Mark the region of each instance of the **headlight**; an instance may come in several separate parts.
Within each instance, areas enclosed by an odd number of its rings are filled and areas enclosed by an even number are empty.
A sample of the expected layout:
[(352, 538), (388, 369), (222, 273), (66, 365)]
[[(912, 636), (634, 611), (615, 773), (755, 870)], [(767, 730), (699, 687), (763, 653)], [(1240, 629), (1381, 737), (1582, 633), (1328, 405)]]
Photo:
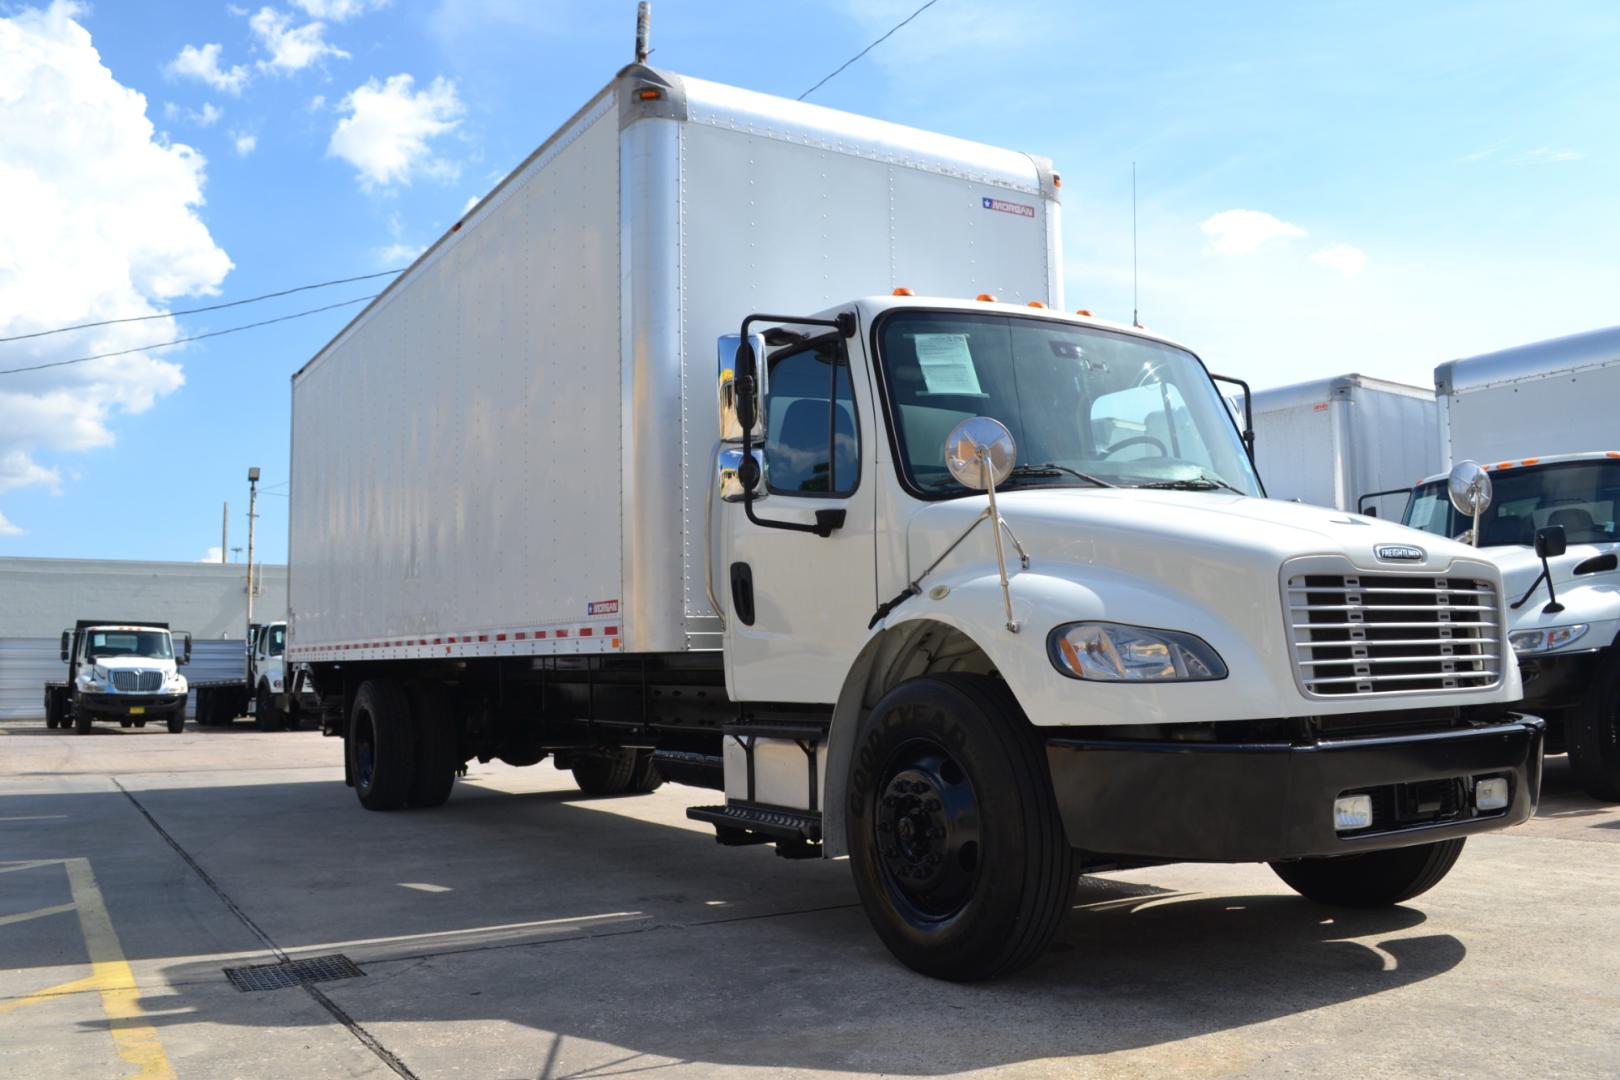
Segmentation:
[(1052, 631), (1048, 640), (1050, 660), (1063, 674), (1085, 680), (1123, 682), (1205, 681), (1223, 679), (1229, 673), (1221, 657), (1205, 642), (1192, 634), (1103, 622), (1086, 622), (1061, 625)]
[(1516, 631), (1509, 635), (1510, 643), (1517, 653), (1539, 653), (1559, 649), (1580, 639), (1588, 630), (1588, 624), (1575, 624), (1567, 626), (1541, 629)]

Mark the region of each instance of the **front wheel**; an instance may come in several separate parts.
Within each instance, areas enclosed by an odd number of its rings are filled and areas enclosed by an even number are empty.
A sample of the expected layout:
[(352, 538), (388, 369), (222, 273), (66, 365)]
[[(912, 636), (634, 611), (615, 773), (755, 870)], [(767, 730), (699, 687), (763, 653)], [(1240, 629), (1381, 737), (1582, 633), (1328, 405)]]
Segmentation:
[(185, 721), (185, 706), (183, 705), (178, 709), (167, 717), (167, 726), (169, 733), (179, 734), (183, 732)]
[(254, 707), (255, 723), (258, 730), (266, 732), (280, 730), (285, 724), (285, 716), (275, 707), (274, 698), (267, 684), (261, 683), (256, 694)]
[(902, 963), (923, 974), (958, 981), (984, 979), (1016, 970), (1042, 955), (1059, 929), (1076, 880), (1075, 860), (1059, 817), (1041, 744), (1008, 688), (988, 677), (953, 674), (915, 678), (888, 692), (863, 722), (855, 750), (845, 831), (854, 881), (877, 936)]
[(93, 721), (91, 713), (80, 704), (75, 704), (74, 711), (74, 726), (76, 735), (84, 735), (90, 733)]
[(1368, 908), (1394, 905), (1426, 892), (1441, 881), (1455, 864), (1464, 846), (1464, 838), (1363, 854), (1272, 863), (1271, 868), (1284, 882), (1301, 895), (1315, 902), (1334, 906)]
[(1576, 780), (1589, 795), (1602, 801), (1620, 802), (1620, 652), (1610, 656), (1593, 681), (1582, 704), (1568, 715), (1564, 724), (1569, 760)]

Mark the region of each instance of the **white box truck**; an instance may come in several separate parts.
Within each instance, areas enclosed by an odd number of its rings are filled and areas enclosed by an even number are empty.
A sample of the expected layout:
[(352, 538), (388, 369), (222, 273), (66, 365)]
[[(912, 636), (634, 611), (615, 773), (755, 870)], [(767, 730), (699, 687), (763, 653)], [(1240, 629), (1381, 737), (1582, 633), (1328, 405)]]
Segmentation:
[(1441, 468), (1440, 438), (1434, 390), (1352, 374), (1257, 391), (1253, 396), (1252, 421), (1255, 433), (1255, 460), (1268, 496), (1399, 520), (1415, 480)]
[(1271, 862), (1285, 882), (1316, 901), (1376, 905), (1409, 899), (1445, 876), (1467, 836), (1525, 821), (1537, 801), (1543, 725), (1511, 708), (1521, 689), (1505, 648), (1500, 574), (1468, 547), (1316, 508), (1263, 499), (1232, 415), (1194, 353), (1140, 329), (1061, 312), (1057, 174), (1041, 159), (637, 66), (626, 68), (293, 377), (289, 655), (313, 670), (327, 733), (344, 738), (348, 780), (373, 811), (442, 804), (466, 760), (559, 761), (588, 793), (647, 790), (664, 778), (723, 791), (723, 802), (689, 810), (726, 844), (771, 843), (782, 856), (848, 857), (863, 904), (884, 944), (915, 970), (955, 980), (993, 976), (1036, 958), (1060, 925), (1079, 872), (1183, 860)]
[[(1434, 375), (1447, 468), (1482, 462), (1493, 491), (1479, 522), (1477, 544), (1501, 569), (1509, 600), (1510, 636), (1525, 687), (1524, 707), (1549, 720), (1549, 749), (1565, 750), (1578, 780), (1593, 797), (1620, 802), (1620, 512), (1620, 326), (1556, 339), (1439, 365)], [(1448, 475), (1440, 472), (1417, 485), (1405, 521), (1415, 528), (1450, 537), (1470, 535), (1474, 523), (1448, 503)]]

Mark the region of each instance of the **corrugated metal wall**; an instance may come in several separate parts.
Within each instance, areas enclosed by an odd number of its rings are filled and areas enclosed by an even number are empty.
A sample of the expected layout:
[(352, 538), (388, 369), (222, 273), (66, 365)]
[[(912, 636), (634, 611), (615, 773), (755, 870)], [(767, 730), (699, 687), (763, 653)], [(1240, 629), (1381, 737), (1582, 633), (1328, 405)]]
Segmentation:
[[(66, 666), (59, 660), (59, 638), (0, 638), (0, 721), (39, 719), (43, 723), (43, 687), (46, 682), (66, 680)], [(191, 664), (183, 670), (189, 681), (204, 681), (240, 678), (244, 670), (244, 641), (228, 640), (194, 641)], [(188, 715), (194, 715), (195, 697), (188, 704)]]

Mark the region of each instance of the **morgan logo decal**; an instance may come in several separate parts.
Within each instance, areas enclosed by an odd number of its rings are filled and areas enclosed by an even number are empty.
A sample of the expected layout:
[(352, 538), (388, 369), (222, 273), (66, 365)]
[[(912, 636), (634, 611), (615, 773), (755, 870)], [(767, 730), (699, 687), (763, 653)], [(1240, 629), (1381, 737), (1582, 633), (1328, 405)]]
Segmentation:
[(619, 613), (619, 600), (612, 600), (589, 602), (587, 606), (587, 616), (593, 616), (615, 614)]
[(984, 209), (1008, 213), (1027, 218), (1035, 218), (1035, 209), (1031, 206), (1014, 202), (988, 197), (982, 197), (982, 205)]
[(1375, 546), (1375, 554), (1378, 559), (1388, 561), (1422, 561), (1427, 556), (1423, 548), (1409, 545), (1389, 544)]

